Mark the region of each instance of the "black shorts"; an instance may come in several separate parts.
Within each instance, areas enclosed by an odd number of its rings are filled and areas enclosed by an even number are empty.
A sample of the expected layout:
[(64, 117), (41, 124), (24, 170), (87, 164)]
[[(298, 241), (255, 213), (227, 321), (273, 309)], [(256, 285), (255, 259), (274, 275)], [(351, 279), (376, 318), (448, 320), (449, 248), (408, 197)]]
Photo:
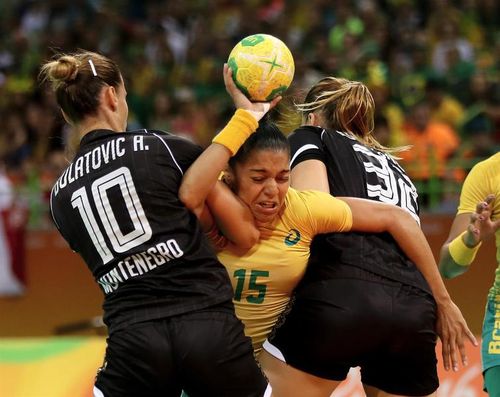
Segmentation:
[(363, 280), (350, 278), (315, 282), (304, 287), (294, 298), (286, 314), (279, 321), (263, 347), (272, 355), (303, 371), (323, 378), (339, 381), (345, 379), (350, 368), (360, 366), (363, 383), (380, 389), (389, 393), (413, 396), (429, 395), (440, 386), (437, 375), (435, 347), (437, 336), (435, 332), (436, 314), (436, 305), (432, 296), (416, 288), (372, 274)]
[(206, 309), (202, 311), (133, 325), (124, 330), (113, 333), (108, 339), (104, 365), (98, 372), (95, 383), (95, 395), (107, 397), (147, 397), (151, 396), (178, 397), (184, 389), (190, 397), (204, 396), (231, 397), (259, 397), (263, 396), (267, 383), (254, 357), (250, 339), (244, 335), (243, 324), (236, 317), (232, 309), (217, 311)]

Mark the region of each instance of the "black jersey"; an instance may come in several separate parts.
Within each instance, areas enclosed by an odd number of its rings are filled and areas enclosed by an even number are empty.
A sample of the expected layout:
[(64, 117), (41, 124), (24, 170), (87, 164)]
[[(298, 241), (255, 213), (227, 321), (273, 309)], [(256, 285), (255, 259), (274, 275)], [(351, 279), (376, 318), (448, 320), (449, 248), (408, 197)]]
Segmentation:
[[(330, 191), (332, 195), (369, 199), (399, 206), (407, 210), (419, 223), (419, 212), (416, 188), (401, 167), (391, 156), (366, 146), (344, 133), (311, 126), (302, 126), (289, 136), (292, 157), (291, 168), (303, 161), (313, 159), (322, 161), (326, 166)], [(340, 263), (359, 267), (369, 271), (419, 288), (429, 292), (427, 283), (414, 264), (409, 260), (389, 233), (334, 233), (316, 237), (311, 247), (311, 256), (305, 279), (326, 279), (330, 273), (328, 264)]]
[(120, 133), (107, 130), (96, 130), (85, 135), (75, 158), (55, 184), (51, 193), (51, 211), (55, 224), (72, 249), (81, 255), (104, 292), (104, 319), (111, 331), (133, 323), (185, 313), (232, 300), (232, 289), (226, 270), (217, 259), (196, 218), (178, 198), (178, 191), (184, 172), (202, 151), (200, 147), (182, 138), (159, 131), (148, 130)]

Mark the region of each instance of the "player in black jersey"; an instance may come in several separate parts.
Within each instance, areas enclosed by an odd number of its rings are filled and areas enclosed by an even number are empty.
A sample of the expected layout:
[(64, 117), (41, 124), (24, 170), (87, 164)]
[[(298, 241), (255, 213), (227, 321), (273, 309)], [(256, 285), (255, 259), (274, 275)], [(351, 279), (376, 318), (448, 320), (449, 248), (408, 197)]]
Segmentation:
[(128, 112), (124, 82), (116, 63), (99, 54), (81, 51), (70, 55), (59, 54), (42, 66), (41, 78), (51, 82), (64, 117), (81, 139), (75, 157), (53, 187), (50, 202), (54, 223), (73, 250), (81, 255), (104, 293), (104, 320), (109, 330), (105, 362), (95, 379), (94, 396), (146, 396), (179, 397), (182, 388), (191, 396), (263, 396), (267, 383), (254, 359), (250, 340), (244, 336), (242, 323), (236, 318), (231, 300), (233, 292), (226, 270), (217, 259), (196, 218), (179, 200), (178, 191), (184, 172), (202, 151), (200, 147), (184, 139), (157, 130), (144, 130), (125, 132)]
[[(273, 396), (328, 396), (345, 377), (351, 367), (360, 366), (363, 383), (368, 396), (433, 396), (438, 386), (435, 347), (436, 333), (442, 338), (444, 365), (449, 368), (449, 359), (457, 370), (459, 351), (465, 364), (464, 338), (476, 343), (459, 310), (451, 300), (435, 266), (422, 266), (418, 269), (404, 254), (389, 234), (341, 233), (324, 235), (314, 241), (306, 274), (296, 290), (293, 303), (264, 345), (265, 350), (260, 359), (273, 387)], [(390, 203), (405, 208), (419, 222), (416, 189), (401, 167), (372, 136), (374, 101), (367, 88), (361, 83), (330, 77), (313, 86), (300, 106), (305, 124), (289, 136), (292, 150), (291, 173), (292, 185), (299, 189), (318, 189), (337, 196), (350, 196)], [(430, 253), (429, 264), (435, 260)]]

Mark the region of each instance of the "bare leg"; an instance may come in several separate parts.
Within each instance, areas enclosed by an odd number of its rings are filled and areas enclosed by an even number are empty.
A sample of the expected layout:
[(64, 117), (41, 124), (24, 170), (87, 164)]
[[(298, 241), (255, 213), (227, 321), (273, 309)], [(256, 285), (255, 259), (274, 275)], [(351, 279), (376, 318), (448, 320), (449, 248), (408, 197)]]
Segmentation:
[[(407, 396), (387, 393), (375, 387), (363, 384), (363, 387), (365, 391), (367, 397), (405, 397)], [(435, 397), (437, 396), (437, 392), (435, 392), (424, 397)]]
[(259, 356), (259, 360), (263, 369), (271, 384), (273, 397), (329, 397), (333, 391), (341, 382), (328, 380), (311, 375), (290, 366), (263, 350)]

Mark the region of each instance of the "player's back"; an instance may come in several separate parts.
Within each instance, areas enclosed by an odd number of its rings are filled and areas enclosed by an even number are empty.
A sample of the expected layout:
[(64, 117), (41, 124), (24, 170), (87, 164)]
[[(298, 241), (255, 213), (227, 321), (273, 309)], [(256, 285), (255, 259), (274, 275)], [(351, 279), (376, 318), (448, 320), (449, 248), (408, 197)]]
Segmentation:
[(178, 197), (178, 190), (184, 172), (201, 152), (201, 148), (182, 138), (152, 130), (121, 133), (105, 130), (97, 130), (84, 135), (76, 157), (55, 184), (51, 194), (51, 210), (56, 225), (73, 250), (81, 255), (105, 294), (104, 310), (106, 322), (110, 328), (121, 328), (131, 323), (174, 315), (213, 305), (231, 299), (232, 291), (227, 275), (204, 236), (196, 217), (184, 207)]
[[(310, 158), (322, 160), (327, 170), (330, 193), (337, 197), (354, 197), (378, 201), (399, 206), (407, 210), (419, 223), (417, 193), (413, 184), (399, 164), (387, 154), (367, 146), (345, 133), (311, 126), (299, 128), (289, 136), (292, 145), (292, 158), (302, 161)], [(339, 270), (338, 264), (346, 264), (348, 268), (352, 266), (415, 286), (428, 291), (428, 286), (421, 274), (403, 252), (389, 233), (351, 233), (334, 233), (316, 237), (311, 247), (311, 256), (308, 269), (305, 277), (308, 281), (326, 279)]]

